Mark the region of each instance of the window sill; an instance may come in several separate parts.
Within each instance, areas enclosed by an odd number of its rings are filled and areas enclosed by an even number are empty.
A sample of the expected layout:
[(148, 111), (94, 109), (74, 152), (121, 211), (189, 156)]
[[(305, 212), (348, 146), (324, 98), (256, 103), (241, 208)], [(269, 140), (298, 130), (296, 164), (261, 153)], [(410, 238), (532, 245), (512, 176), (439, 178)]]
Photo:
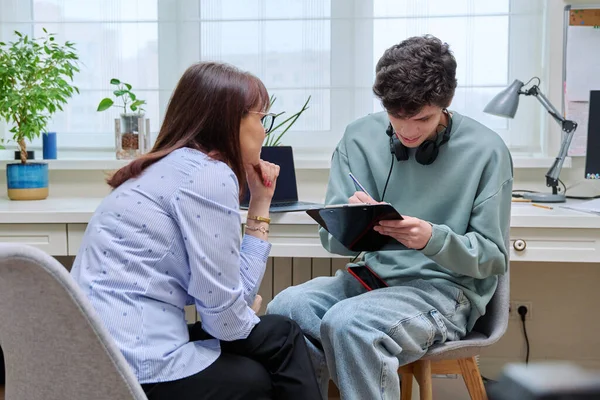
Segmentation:
[[(514, 169), (549, 169), (552, 165), (556, 157), (540, 156), (533, 156), (517, 155), (513, 155), (513, 165)], [(572, 168), (572, 157), (566, 157), (563, 164), (563, 169)]]
[[(50, 170), (99, 170), (110, 171), (118, 169), (126, 165), (131, 160), (89, 159), (68, 159), (64, 160), (30, 160), (27, 162), (40, 162), (47, 163)], [(296, 158), (295, 163), (296, 170), (329, 170), (330, 166), (330, 159), (319, 159), (315, 158), (309, 159)], [(19, 162), (16, 160), (0, 160), (0, 170), (5, 170), (7, 164)]]
[[(50, 170), (68, 171), (69, 170), (93, 170), (110, 171), (118, 169), (127, 164), (130, 160), (102, 159), (66, 159), (62, 160), (32, 160), (32, 162), (43, 162), (48, 163)], [(329, 170), (331, 162), (331, 155), (318, 154), (308, 155), (299, 154), (295, 156), (295, 166), (297, 170)], [(513, 158), (513, 164), (515, 169), (549, 169), (555, 158), (551, 157), (535, 156), (515, 155)], [(5, 170), (8, 163), (15, 163), (15, 160), (0, 160), (0, 170)], [(567, 157), (564, 162), (563, 169), (572, 167), (572, 157)]]
[[(83, 159), (77, 160), (73, 159), (61, 160), (39, 160), (28, 160), (28, 162), (35, 163), (40, 162), (48, 164), (50, 170), (104, 170), (109, 171), (118, 169), (127, 164), (129, 160)], [(0, 160), (0, 170), (6, 169), (6, 165), (12, 163), (16, 163), (19, 161), (13, 160)]]

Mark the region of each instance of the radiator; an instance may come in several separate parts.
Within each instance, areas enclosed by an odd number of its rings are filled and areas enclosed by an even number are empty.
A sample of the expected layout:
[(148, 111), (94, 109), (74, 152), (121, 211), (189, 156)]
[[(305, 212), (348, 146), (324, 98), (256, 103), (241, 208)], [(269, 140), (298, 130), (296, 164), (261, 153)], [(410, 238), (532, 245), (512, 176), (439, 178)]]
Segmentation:
[[(263, 315), (267, 305), (273, 298), (276, 295), (287, 287), (303, 283), (313, 278), (321, 276), (333, 276), (338, 269), (344, 269), (346, 265), (350, 260), (345, 258), (299, 258), (277, 257), (268, 260), (264, 277), (260, 287), (259, 292), (263, 299), (262, 307), (258, 314)], [(194, 306), (186, 306), (186, 319), (188, 323), (193, 323), (199, 319)]]

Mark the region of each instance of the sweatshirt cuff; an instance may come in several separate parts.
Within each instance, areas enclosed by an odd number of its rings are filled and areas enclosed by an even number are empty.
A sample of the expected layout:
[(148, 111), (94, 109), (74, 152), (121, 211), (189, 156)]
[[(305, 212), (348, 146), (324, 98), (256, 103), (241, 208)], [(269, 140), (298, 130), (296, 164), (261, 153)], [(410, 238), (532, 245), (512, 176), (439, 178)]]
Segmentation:
[(444, 227), (440, 225), (432, 224), (432, 234), (430, 239), (425, 247), (421, 251), (424, 255), (429, 256), (433, 256), (440, 252), (443, 247), (449, 232)]
[(257, 258), (265, 263), (267, 262), (270, 253), (271, 247), (270, 243), (250, 235), (244, 235), (241, 246), (241, 252), (245, 255), (250, 257)]

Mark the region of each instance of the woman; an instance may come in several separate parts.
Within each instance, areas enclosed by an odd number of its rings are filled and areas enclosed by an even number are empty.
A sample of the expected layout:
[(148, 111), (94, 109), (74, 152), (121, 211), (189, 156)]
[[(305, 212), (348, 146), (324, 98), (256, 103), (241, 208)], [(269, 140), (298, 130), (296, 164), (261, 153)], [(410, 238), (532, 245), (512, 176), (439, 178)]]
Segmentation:
[[(251, 308), (264, 273), (270, 249), (268, 241), (269, 209), (279, 171), (278, 166), (259, 160), (266, 129), (271, 129), (275, 115), (268, 113), (269, 99), (267, 91), (259, 79), (225, 64), (199, 63), (190, 67), (182, 76), (171, 98), (158, 138), (152, 151), (117, 171), (107, 182), (115, 189), (101, 204), (90, 221), (71, 273), (87, 295), (135, 373), (150, 399), (319, 399), (320, 395), (303, 336), (295, 323), (279, 316), (257, 317)], [(245, 235), (240, 239), (239, 197), (247, 182), (251, 196)], [(184, 306), (195, 303), (203, 324), (188, 328), (184, 316)]]

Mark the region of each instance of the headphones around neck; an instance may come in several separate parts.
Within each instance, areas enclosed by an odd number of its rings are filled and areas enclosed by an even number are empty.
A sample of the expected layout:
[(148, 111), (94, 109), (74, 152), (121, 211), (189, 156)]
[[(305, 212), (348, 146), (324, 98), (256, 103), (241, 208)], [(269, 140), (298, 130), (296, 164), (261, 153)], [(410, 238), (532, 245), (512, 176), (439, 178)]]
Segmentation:
[[(415, 153), (415, 160), (422, 165), (431, 165), (436, 159), (439, 152), (439, 148), (449, 140), (452, 128), (452, 118), (447, 109), (442, 110), (448, 117), (448, 125), (444, 127), (443, 135), (441, 141), (437, 144), (438, 135), (433, 139), (425, 140), (417, 149)], [(404, 161), (409, 159), (409, 149), (401, 143), (401, 142), (395, 134), (391, 122), (386, 130), (386, 133), (390, 139), (389, 145), (391, 154), (395, 156), (398, 161)]]

